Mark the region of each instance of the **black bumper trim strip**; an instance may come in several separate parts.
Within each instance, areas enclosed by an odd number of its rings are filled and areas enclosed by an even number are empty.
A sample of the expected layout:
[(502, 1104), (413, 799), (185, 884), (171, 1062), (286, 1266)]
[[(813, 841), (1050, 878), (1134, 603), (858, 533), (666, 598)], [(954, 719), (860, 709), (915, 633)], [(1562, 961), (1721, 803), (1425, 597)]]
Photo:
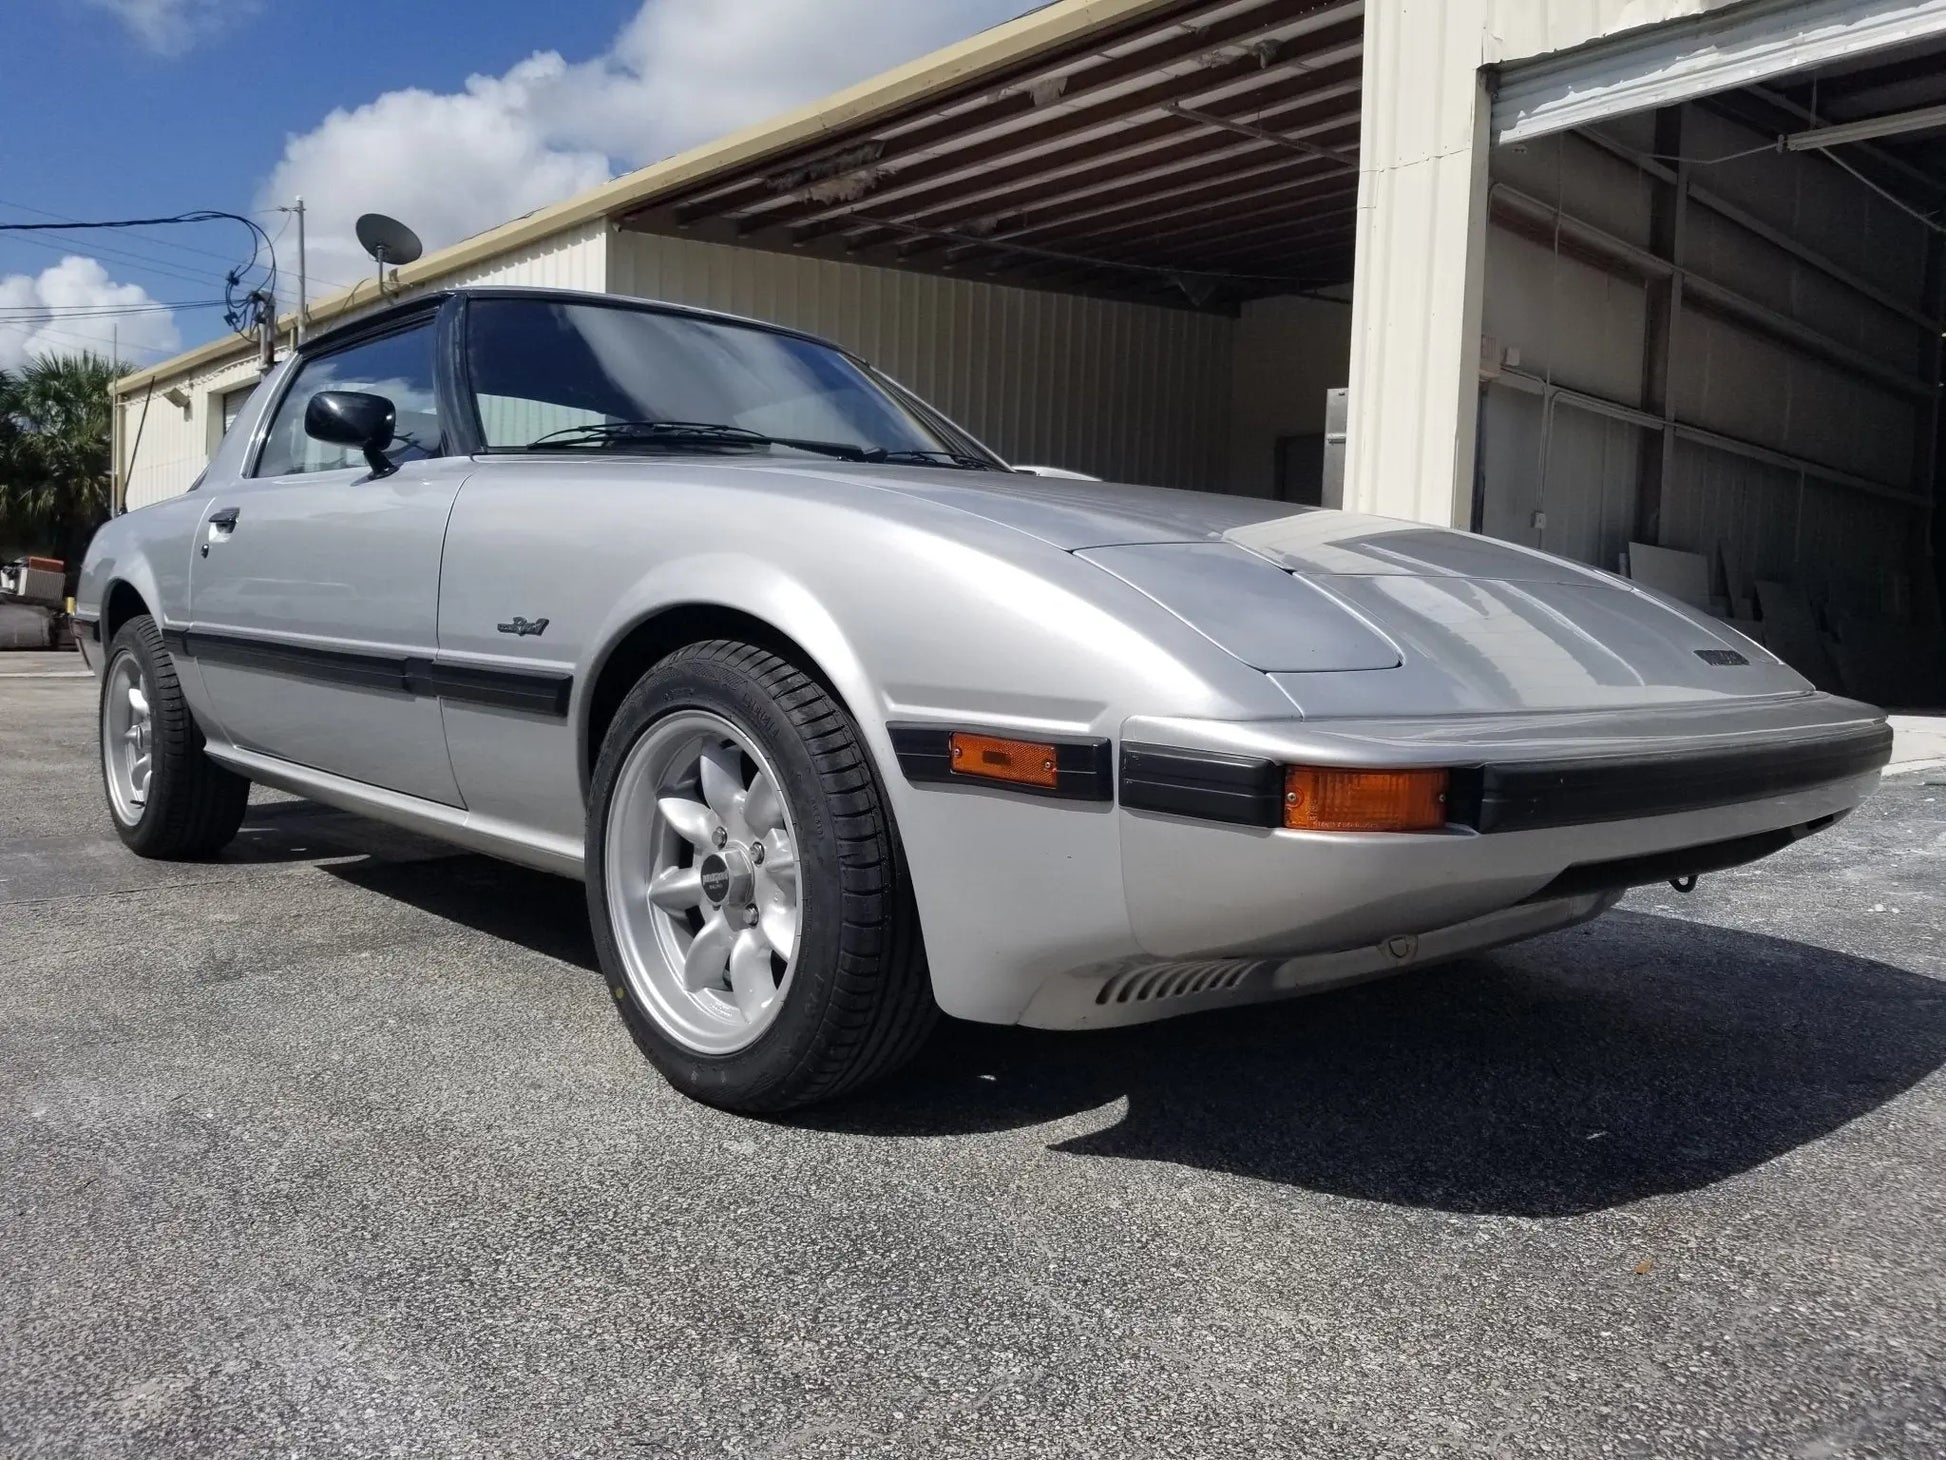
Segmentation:
[(1266, 759), (1132, 743), (1122, 746), (1120, 796), (1124, 808), (1269, 829), (1282, 825), (1283, 767)]
[(1893, 736), (1889, 726), (1877, 725), (1809, 742), (1776, 747), (1743, 748), (1661, 758), (1491, 765), (1455, 775), (1467, 792), (1477, 787), (1477, 810), (1472, 824), (1483, 833), (1513, 832), (1633, 819), (1707, 809), (1796, 792), (1881, 770), (1891, 759)]
[[(1036, 731), (968, 725), (943, 726), (894, 722), (887, 727), (899, 764), (908, 781), (917, 784), (950, 784), (1001, 792), (1097, 803), (1114, 801), (1111, 741), (1104, 738), (1051, 735)], [(1054, 745), (1057, 786), (1050, 788), (1011, 783), (955, 773), (951, 762), (950, 739), (953, 734), (973, 734)]]
[(398, 656), (246, 638), (196, 629), (164, 629), (164, 645), (171, 654), (209, 663), (251, 669), (345, 687), (398, 693), (565, 719), (573, 685), (573, 676), (560, 673), (447, 664), (421, 657)]
[[(1451, 825), (1486, 833), (1522, 832), (1706, 810), (1810, 789), (1883, 769), (1892, 754), (1892, 730), (1880, 724), (1794, 745), (1735, 749), (1654, 758), (1532, 762), (1454, 768), (1450, 796)], [(1239, 826), (1281, 827), (1284, 765), (1267, 759), (1130, 742), (1121, 750), (1120, 799), (1123, 807)]]

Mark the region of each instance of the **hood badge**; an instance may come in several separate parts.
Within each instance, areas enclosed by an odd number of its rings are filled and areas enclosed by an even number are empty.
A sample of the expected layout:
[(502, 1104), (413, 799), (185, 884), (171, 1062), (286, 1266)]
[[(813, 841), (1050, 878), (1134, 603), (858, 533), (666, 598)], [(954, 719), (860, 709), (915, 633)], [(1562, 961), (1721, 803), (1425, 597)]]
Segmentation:
[(1729, 649), (1700, 649), (1694, 651), (1697, 657), (1706, 663), (1718, 667), (1730, 667), (1747, 666), (1750, 662), (1742, 653)]
[(538, 636), (544, 635), (551, 621), (546, 618), (530, 621), (522, 617), (516, 617), (511, 621), (497, 625), (498, 632), (519, 637)]

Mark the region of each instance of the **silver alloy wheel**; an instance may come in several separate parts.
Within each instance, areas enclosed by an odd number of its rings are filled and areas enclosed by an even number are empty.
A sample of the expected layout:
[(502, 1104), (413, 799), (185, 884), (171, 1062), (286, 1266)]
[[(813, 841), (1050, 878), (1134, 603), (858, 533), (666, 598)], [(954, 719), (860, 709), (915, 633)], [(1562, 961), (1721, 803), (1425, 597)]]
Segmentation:
[(131, 828), (140, 822), (148, 797), (152, 772), (154, 731), (150, 687), (139, 657), (125, 649), (109, 667), (102, 711), (102, 752), (111, 802), (118, 819)]
[(616, 782), (605, 833), (605, 893), (625, 973), (636, 1000), (669, 1038), (698, 1053), (723, 1056), (749, 1046), (774, 1022), (788, 994), (800, 928), (802, 904), (794, 827), (774, 769), (751, 736), (722, 717), (703, 711), (680, 711), (652, 725), (632, 747)]

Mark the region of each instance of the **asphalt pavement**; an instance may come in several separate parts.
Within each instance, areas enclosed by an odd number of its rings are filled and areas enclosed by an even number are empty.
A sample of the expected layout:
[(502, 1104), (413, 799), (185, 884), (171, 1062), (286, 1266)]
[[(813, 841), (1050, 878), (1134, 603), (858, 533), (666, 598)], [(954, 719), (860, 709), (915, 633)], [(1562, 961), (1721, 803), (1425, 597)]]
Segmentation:
[(1084, 1037), (950, 1025), (894, 1084), (784, 1123), (736, 1119), (677, 1098), (636, 1055), (593, 968), (579, 889), (289, 799), (264, 798), (226, 858), (193, 867), (139, 862), (110, 833), (94, 761), (91, 681), (0, 678), (0, 1456), (1479, 1456), (1942, 1456), (1946, 1440), (1946, 770), (1900, 774), (1852, 821), (1759, 867), (1637, 896), (1597, 924), (1498, 954), (1287, 1005)]

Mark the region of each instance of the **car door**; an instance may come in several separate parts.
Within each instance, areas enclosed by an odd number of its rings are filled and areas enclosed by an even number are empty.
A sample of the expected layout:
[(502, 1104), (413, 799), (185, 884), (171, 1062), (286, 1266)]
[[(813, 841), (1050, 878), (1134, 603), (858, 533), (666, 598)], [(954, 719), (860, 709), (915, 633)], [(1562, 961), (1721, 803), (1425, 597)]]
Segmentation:
[[(191, 564), (191, 617), (186, 648), (199, 665), (214, 718), (237, 746), (379, 787), (453, 805), (461, 805), (429, 676), (437, 645), (437, 611), (442, 545), (452, 504), (470, 469), (468, 457), (446, 456), (448, 433), (440, 421), (440, 316), (430, 311), (415, 317), (389, 319), (379, 334), (332, 341), (299, 361), (242, 476), (211, 485)], [(305, 406), (322, 390), (355, 390), (386, 396), (397, 409), (398, 432), (386, 455), (394, 470), (377, 474), (358, 451), (313, 440), (304, 431)]]

